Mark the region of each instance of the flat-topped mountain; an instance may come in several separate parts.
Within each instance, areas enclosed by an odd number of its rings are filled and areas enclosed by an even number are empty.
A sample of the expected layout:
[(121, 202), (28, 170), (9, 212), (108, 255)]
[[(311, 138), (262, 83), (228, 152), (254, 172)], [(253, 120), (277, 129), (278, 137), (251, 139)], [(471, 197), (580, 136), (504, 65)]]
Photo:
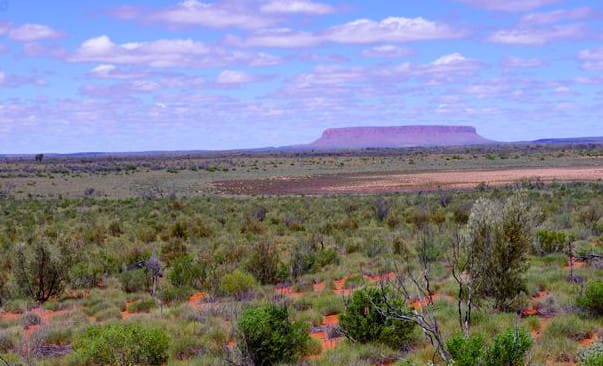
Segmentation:
[(426, 146), (448, 146), (489, 144), (494, 142), (479, 135), (474, 127), (468, 126), (395, 126), (391, 127), (360, 127), (327, 129), (323, 132), (322, 137), (309, 145), (309, 147), (319, 149), (347, 149), (370, 148), (392, 148)]

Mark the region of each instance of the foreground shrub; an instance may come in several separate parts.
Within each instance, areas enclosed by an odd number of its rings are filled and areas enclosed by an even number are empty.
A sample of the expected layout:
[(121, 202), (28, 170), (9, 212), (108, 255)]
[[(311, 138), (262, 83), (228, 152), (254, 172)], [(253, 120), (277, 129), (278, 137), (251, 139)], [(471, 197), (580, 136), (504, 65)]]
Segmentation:
[(449, 339), (446, 345), (455, 365), (464, 366), (517, 366), (524, 365), (527, 354), (532, 344), (531, 336), (524, 329), (518, 329), (512, 328), (495, 337), (491, 345), (487, 346), (482, 335), (474, 335), (469, 338), (459, 335), (454, 336)]
[(306, 326), (300, 322), (290, 323), (287, 307), (272, 305), (263, 305), (248, 308), (243, 311), (238, 323), (238, 344), (245, 358), (256, 366), (273, 365), (281, 363), (295, 363), (304, 355), (309, 343), (309, 337), (306, 332)]
[(170, 339), (168, 335), (163, 329), (143, 326), (138, 324), (110, 324), (104, 326), (88, 328), (83, 335), (74, 344), (74, 355), (77, 364), (88, 365), (116, 365), (121, 366), (144, 365), (160, 365), (167, 361)]
[(603, 366), (603, 342), (598, 342), (583, 350), (578, 354), (578, 358), (582, 365), (589, 366)]
[(405, 308), (406, 306), (403, 299), (394, 297), (393, 293), (389, 288), (385, 288), (383, 293), (381, 289), (373, 287), (369, 287), (354, 292), (344, 312), (340, 317), (340, 325), (347, 337), (353, 341), (362, 343), (377, 342), (385, 344), (393, 348), (401, 349), (410, 343), (414, 327), (413, 323), (406, 321), (388, 318), (381, 313), (379, 309), (386, 308), (386, 298), (389, 305), (399, 308)]
[(577, 304), (582, 308), (588, 311), (598, 315), (603, 315), (603, 281), (598, 280), (596, 281), (592, 281), (587, 284), (584, 294), (577, 299)]

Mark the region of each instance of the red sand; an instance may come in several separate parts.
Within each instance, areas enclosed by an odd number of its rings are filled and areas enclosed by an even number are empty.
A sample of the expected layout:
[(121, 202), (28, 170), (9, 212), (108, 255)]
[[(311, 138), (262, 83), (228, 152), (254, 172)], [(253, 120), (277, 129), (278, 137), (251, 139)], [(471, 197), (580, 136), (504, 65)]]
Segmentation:
[(412, 301), (410, 305), (410, 306), (416, 310), (420, 310), (421, 308), (431, 304), (440, 297), (439, 296), (438, 294), (434, 294), (429, 297), (422, 298), (420, 302), (419, 299)]
[(315, 283), (313, 286), (313, 291), (315, 292), (319, 292), (323, 291), (326, 287), (326, 282), (324, 281), (320, 281), (322, 282)]
[(337, 326), (339, 323), (339, 319), (338, 314), (333, 314), (329, 315), (323, 316), (323, 319), (321, 325), (331, 327)]
[(570, 271), (571, 267), (571, 266), (573, 262), (573, 267), (574, 269), (578, 269), (584, 267), (585, 263), (585, 262), (574, 259), (570, 260), (572, 261), (568, 261), (568, 264), (563, 268)]
[(303, 293), (292, 291), (294, 290), (290, 287), (283, 287), (279, 288), (276, 288), (275, 291), (281, 295), (291, 298), (295, 299), (303, 297)]
[(344, 288), (346, 279), (344, 278), (343, 278), (335, 281), (335, 292), (340, 295), (347, 296), (348, 296), (351, 294), (351, 290), (349, 289)]
[(594, 333), (590, 335), (590, 337), (584, 339), (579, 341), (580, 346), (585, 347), (591, 346), (591, 345), (599, 339), (598, 335), (595, 333)]
[(368, 275), (364, 274), (363, 276), (367, 281), (374, 282), (390, 281), (396, 278), (396, 274), (392, 272), (391, 272), (379, 275)]

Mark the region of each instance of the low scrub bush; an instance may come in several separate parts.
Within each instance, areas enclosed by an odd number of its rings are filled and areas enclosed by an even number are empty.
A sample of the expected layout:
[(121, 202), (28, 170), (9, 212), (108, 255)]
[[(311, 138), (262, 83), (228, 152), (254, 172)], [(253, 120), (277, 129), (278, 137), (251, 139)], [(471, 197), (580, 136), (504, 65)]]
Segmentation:
[(114, 365), (123, 366), (146, 365), (161, 365), (167, 361), (170, 339), (166, 332), (160, 328), (144, 326), (137, 324), (109, 324), (104, 326), (88, 328), (80, 338), (73, 344), (75, 363), (85, 365)]
[(603, 315), (603, 280), (596, 280), (588, 283), (583, 296), (578, 297), (577, 304), (582, 308), (594, 314)]
[(461, 335), (457, 335), (450, 338), (446, 344), (448, 351), (452, 357), (455, 365), (464, 366), (519, 366), (524, 365), (527, 354), (532, 344), (532, 339), (528, 332), (522, 329), (516, 329), (512, 328), (495, 337), (491, 345), (486, 345), (484, 338), (480, 335), (474, 335), (468, 338)]
[(238, 322), (238, 344), (245, 358), (253, 364), (259, 366), (266, 366), (284, 363), (295, 363), (304, 355), (308, 347), (309, 339), (305, 325), (299, 322), (291, 323), (289, 317), (288, 308), (275, 305), (262, 305), (260, 306), (250, 307), (244, 310)]
[(257, 286), (257, 282), (253, 276), (247, 273), (237, 270), (234, 271), (234, 272), (224, 275), (221, 281), (220, 286), (220, 290), (227, 295), (232, 296), (239, 300), (250, 294), (255, 287)]
[(405, 308), (406, 306), (403, 299), (395, 297), (392, 290), (385, 288), (383, 294), (381, 289), (372, 287), (355, 291), (346, 307), (345, 311), (340, 317), (340, 325), (347, 337), (354, 341), (362, 343), (376, 342), (385, 344), (393, 348), (401, 348), (406, 346), (410, 343), (414, 329), (414, 324), (410, 322), (386, 317), (379, 310), (386, 307), (385, 298), (390, 305), (399, 308)]

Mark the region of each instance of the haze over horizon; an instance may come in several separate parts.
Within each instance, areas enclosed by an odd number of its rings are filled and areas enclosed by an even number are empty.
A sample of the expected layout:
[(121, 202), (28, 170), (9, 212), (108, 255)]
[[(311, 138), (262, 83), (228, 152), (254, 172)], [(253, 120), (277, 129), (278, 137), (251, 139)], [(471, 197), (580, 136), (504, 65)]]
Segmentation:
[(388, 1), (332, 0), (198, 0), (171, 1), (111, 0), (100, 3), (80, 2), (45, 2), (0, 0), (0, 154), (51, 152), (62, 153), (96, 151), (220, 150), (303, 144), (316, 140), (325, 129), (342, 127), (420, 125), (467, 125), (476, 127), (481, 136), (498, 141), (522, 141), (549, 138), (603, 136), (603, 25), (603, 5), (600, 1), (556, 0), (428, 0), (406, 4)]

